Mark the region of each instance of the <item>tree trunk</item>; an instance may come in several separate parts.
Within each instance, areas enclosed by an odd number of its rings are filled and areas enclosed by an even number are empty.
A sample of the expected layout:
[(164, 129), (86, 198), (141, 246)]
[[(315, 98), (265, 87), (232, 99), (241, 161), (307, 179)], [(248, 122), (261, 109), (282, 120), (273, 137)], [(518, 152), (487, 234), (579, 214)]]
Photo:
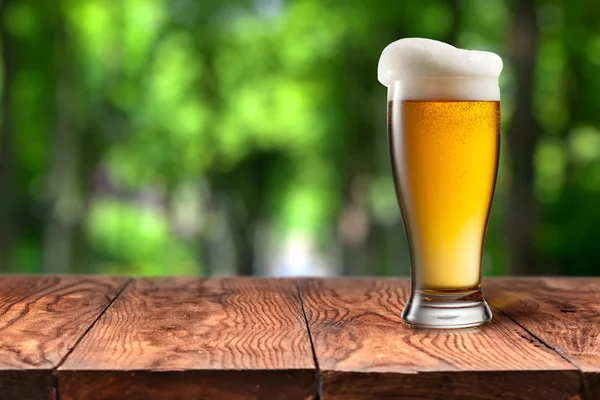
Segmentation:
[(254, 269), (255, 253), (253, 236), (255, 232), (249, 232), (248, 229), (243, 229), (238, 233), (236, 243), (238, 272), (240, 276), (253, 276), (255, 272)]
[(1, 128), (0, 135), (0, 272), (9, 272), (11, 267), (12, 251), (16, 240), (17, 220), (16, 220), (18, 201), (15, 175), (16, 171), (13, 140), (14, 135), (13, 128), (13, 118), (11, 106), (12, 88), (15, 76), (14, 54), (15, 46), (14, 40), (8, 31), (4, 23), (7, 19), (5, 12), (10, 1), (5, 0), (0, 3), (0, 35), (2, 39), (2, 56), (3, 60)]
[[(73, 228), (74, 232), (72, 253), (72, 269), (73, 273), (88, 273), (92, 271), (91, 254), (87, 234), (84, 223), (89, 212), (90, 206), (93, 199), (93, 177), (104, 149), (97, 138), (102, 134), (98, 130), (88, 124), (87, 129), (77, 132), (75, 143), (77, 155), (77, 171), (74, 171), (74, 175), (78, 181), (75, 184), (75, 194), (77, 201), (81, 206), (73, 222)], [(76, 90), (74, 86), (71, 90)]]
[(460, 31), (462, 21), (461, 20), (461, 12), (459, 2), (459, 0), (450, 0), (449, 3), (452, 14), (452, 20), (451, 25), (446, 37), (445, 41), (450, 44), (457, 46), (458, 38)]
[(49, 205), (44, 235), (44, 270), (49, 273), (69, 273), (73, 268), (75, 234), (81, 221), (83, 210), (83, 201), (80, 181), (79, 164), (80, 148), (76, 117), (76, 108), (79, 104), (76, 100), (76, 82), (68, 38), (63, 23), (57, 23), (57, 28), (54, 44), (54, 56), (57, 63), (55, 67), (56, 82), (54, 103), (55, 111), (55, 121), (50, 144), (51, 148), (49, 173), (46, 184), (48, 205)]
[(540, 128), (536, 122), (532, 111), (533, 99), (533, 82), (538, 40), (538, 28), (535, 12), (535, 2), (531, 0), (521, 0), (514, 2), (514, 17), (512, 29), (510, 56), (515, 76), (515, 111), (507, 133), (507, 138), (512, 176), (509, 192), (508, 229), (508, 236), (511, 258), (511, 273), (517, 275), (529, 274), (535, 271), (534, 237), (537, 207), (533, 189), (534, 181), (533, 154), (540, 134)]
[(223, 193), (216, 192), (215, 190), (203, 188), (199, 190), (201, 195), (198, 195), (199, 207), (203, 211), (205, 222), (204, 220), (203, 228), (198, 230), (195, 241), (199, 243), (198, 254), (198, 259), (203, 268), (205, 276), (232, 276), (237, 274), (237, 254), (234, 241), (234, 232), (229, 223), (228, 216), (229, 218), (228, 209), (226, 205), (228, 201), (227, 196)]

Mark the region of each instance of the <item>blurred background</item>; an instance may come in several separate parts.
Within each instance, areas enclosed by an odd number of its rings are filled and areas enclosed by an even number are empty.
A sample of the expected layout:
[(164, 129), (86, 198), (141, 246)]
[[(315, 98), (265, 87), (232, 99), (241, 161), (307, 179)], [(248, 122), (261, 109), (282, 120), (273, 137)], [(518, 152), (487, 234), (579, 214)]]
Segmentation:
[(416, 36), (442, 40), (461, 47), (499, 52), (506, 64), (501, 80), (503, 116), (502, 159), (484, 256), (484, 274), (599, 275), (600, 203), (600, 2), (561, 0), (534, 1), (444, 0), (395, 1), (333, 0), (1, 0), (0, 225), (0, 272), (31, 273), (93, 273), (150, 275), (408, 275), (408, 251), (389, 166), (386, 133), (386, 90), (375, 78), (381, 49), (398, 38)]

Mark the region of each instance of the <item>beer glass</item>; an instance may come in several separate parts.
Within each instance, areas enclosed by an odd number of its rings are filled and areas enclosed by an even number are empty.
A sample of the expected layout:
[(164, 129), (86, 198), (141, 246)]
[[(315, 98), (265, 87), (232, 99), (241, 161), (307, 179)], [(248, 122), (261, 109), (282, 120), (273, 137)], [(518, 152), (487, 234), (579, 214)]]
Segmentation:
[[(402, 314), (404, 321), (415, 327), (438, 328), (460, 328), (478, 326), (491, 320), (492, 316), (481, 291), (482, 256), (486, 230), (496, 180), (500, 140), (500, 108), (497, 78), (470, 76), (466, 77), (421, 77), (395, 81), (388, 88), (388, 134), (394, 181), (409, 243), (411, 266), (411, 294)], [(478, 88), (487, 89), (478, 96)], [(410, 93), (419, 94), (413, 98)]]

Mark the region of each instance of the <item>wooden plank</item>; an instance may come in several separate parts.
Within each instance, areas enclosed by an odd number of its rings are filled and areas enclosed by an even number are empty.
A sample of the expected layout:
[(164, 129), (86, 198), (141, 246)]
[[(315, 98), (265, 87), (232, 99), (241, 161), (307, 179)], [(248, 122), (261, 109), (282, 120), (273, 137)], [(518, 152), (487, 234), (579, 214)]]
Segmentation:
[(308, 334), (298, 295), (292, 280), (229, 278), (203, 280), (190, 278), (139, 279), (129, 286), (100, 319), (58, 370), (58, 384), (61, 400), (110, 399), (267, 399), (311, 399), (316, 393), (316, 372)]
[(579, 373), (574, 367), (500, 312), (495, 313), (493, 322), (482, 328), (450, 331), (416, 330), (409, 328), (401, 322), (400, 314), (408, 296), (408, 281), (391, 279), (317, 279), (300, 282), (300, 289), (320, 371), (323, 400), (338, 399), (395, 399), (416, 398), (439, 399), (488, 399), (503, 398), (531, 400), (536, 399), (579, 399), (580, 386)]
[(584, 399), (600, 399), (600, 278), (505, 278), (488, 281), (486, 292), (489, 302), (556, 351), (582, 371)]
[(114, 298), (128, 279), (122, 278), (98, 277), (42, 277), (0, 276), (0, 399), (39, 400), (55, 398), (55, 394), (52, 369), (56, 367)]

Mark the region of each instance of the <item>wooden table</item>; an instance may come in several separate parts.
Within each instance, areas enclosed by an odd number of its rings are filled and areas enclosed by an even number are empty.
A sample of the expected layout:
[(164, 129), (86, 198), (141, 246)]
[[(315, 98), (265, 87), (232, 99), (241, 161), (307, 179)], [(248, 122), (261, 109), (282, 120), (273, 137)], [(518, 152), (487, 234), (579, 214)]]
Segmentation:
[(482, 328), (452, 331), (413, 330), (402, 324), (399, 316), (408, 294), (408, 280), (355, 278), (327, 279), (180, 278), (134, 279), (107, 277), (36, 277), (0, 276), (0, 399), (22, 400), (127, 399), (324, 399), (600, 399), (600, 278), (557, 279), (553, 278), (487, 279), (483, 288), (495, 315), (492, 323)]

